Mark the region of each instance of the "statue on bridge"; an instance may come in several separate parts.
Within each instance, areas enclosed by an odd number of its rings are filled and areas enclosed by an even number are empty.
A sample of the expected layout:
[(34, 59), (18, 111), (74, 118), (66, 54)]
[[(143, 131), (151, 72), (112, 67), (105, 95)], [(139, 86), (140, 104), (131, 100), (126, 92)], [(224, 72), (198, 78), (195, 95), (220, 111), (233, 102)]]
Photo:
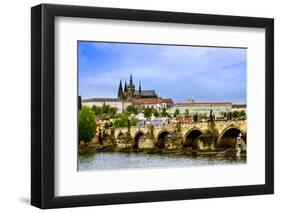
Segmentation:
[(129, 134), (130, 132), (130, 128), (131, 126), (129, 118), (127, 121), (127, 126)]
[(215, 119), (215, 114), (214, 116), (212, 110), (210, 110), (209, 119), (208, 120), (209, 122), (213, 122)]
[(242, 143), (242, 133), (239, 133), (239, 134), (236, 140), (236, 156), (239, 157), (240, 157), (241, 150), (242, 148), (241, 149)]

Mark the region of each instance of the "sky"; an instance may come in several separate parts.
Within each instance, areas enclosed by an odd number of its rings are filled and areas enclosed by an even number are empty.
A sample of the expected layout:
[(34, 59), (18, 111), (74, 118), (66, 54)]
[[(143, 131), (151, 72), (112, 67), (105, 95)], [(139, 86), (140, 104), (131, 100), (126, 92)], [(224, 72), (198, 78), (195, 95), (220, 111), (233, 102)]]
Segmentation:
[(227, 101), (235, 103), (246, 103), (246, 77), (247, 49), (243, 48), (229, 48), (209, 47), (144, 44), (122, 43), (94, 42), (78, 41), (78, 60), (79, 94), (83, 99), (88, 98), (116, 98), (120, 80), (124, 84), (125, 80), (129, 81), (130, 74), (132, 74), (134, 83), (138, 90), (139, 81), (141, 81), (142, 90), (149, 89), (154, 89), (158, 95), (163, 98), (172, 98), (174, 102), (186, 102), (189, 95), (194, 97), (195, 101)]

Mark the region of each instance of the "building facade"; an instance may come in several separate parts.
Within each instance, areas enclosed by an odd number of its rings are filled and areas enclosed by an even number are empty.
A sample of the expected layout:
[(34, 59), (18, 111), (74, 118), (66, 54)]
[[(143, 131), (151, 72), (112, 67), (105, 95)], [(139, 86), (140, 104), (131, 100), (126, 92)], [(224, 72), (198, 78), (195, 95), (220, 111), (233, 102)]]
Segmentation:
[(177, 110), (179, 111), (180, 115), (185, 115), (188, 111), (188, 114), (192, 116), (196, 114), (199, 116), (204, 117), (205, 117), (209, 116), (211, 109), (213, 114), (216, 117), (223, 117), (225, 112), (227, 113), (232, 111), (232, 103), (228, 102), (187, 102), (185, 103), (178, 103), (174, 104), (172, 108), (170, 110), (171, 113), (173, 113)]
[(89, 99), (83, 99), (82, 101), (82, 105), (84, 106), (88, 106), (92, 107), (94, 105), (98, 107), (102, 107), (104, 105), (109, 105), (111, 107), (117, 108), (117, 113), (121, 113), (125, 112), (125, 111), (129, 105), (133, 105), (133, 102), (127, 101), (122, 101), (116, 98), (93, 98)]
[(231, 102), (199, 102), (189, 101), (187, 102), (174, 104), (170, 109), (170, 113), (175, 113), (177, 109), (182, 117), (188, 113), (191, 117), (192, 116), (196, 114), (201, 117), (205, 117), (209, 116), (211, 110), (214, 116), (218, 118), (220, 117), (224, 117), (226, 112), (227, 113), (228, 113), (236, 111), (242, 111), (242, 110), (246, 112), (246, 104), (234, 104)]
[(121, 79), (119, 85), (117, 93), (117, 98), (98, 98), (82, 99), (82, 106), (92, 106), (94, 105), (100, 107), (104, 105), (108, 105), (111, 107), (117, 108), (117, 113), (121, 113), (125, 112), (128, 106), (133, 105), (141, 109), (146, 108), (152, 108), (160, 111), (161, 109), (165, 108), (169, 108), (173, 106), (173, 102), (171, 98), (162, 98), (158, 96), (154, 90), (142, 90), (140, 81), (139, 84), (138, 90), (135, 89), (135, 85), (133, 81), (132, 75), (130, 75), (129, 85), (125, 80), (124, 88), (123, 88)]
[(135, 99), (134, 101), (134, 105), (139, 107), (142, 108), (148, 108), (157, 109), (155, 110), (159, 111), (165, 108), (166, 109), (168, 109), (172, 107), (173, 106), (173, 102), (171, 98), (164, 99), (159, 97), (157, 98), (149, 98)]

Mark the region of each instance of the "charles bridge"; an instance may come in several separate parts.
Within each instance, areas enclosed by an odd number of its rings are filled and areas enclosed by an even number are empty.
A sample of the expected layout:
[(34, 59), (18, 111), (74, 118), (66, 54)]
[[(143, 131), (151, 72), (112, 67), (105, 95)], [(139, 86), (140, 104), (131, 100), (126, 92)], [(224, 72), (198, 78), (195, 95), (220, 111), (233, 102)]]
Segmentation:
[(112, 128), (100, 130), (98, 135), (99, 135), (100, 144), (104, 147), (113, 147), (117, 151), (133, 151), (131, 150), (144, 151), (161, 150), (167, 152), (216, 152), (230, 148), (234, 148), (237, 144), (237, 138), (241, 137), (241, 150), (245, 152), (246, 150), (246, 141), (247, 125), (245, 120), (237, 120), (219, 121), (215, 121), (211, 121), (187, 123), (180, 123), (160, 125), (146, 125), (138, 127), (134, 126), (121, 128)]

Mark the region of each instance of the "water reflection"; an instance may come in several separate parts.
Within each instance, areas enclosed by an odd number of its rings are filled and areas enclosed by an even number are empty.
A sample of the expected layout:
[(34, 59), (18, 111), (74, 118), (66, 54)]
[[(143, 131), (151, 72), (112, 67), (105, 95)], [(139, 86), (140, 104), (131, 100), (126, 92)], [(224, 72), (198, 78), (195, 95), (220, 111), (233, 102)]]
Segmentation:
[(106, 152), (102, 152), (89, 155), (80, 155), (78, 165), (80, 171), (97, 170), (112, 170), (127, 169), (150, 168), (169, 168), (171, 167), (175, 168), (195, 166), (218, 165), (225, 165), (242, 164), (246, 163), (246, 158), (242, 157), (235, 159), (223, 159), (212, 156), (196, 156), (196, 157), (178, 154), (154, 154), (132, 153)]

